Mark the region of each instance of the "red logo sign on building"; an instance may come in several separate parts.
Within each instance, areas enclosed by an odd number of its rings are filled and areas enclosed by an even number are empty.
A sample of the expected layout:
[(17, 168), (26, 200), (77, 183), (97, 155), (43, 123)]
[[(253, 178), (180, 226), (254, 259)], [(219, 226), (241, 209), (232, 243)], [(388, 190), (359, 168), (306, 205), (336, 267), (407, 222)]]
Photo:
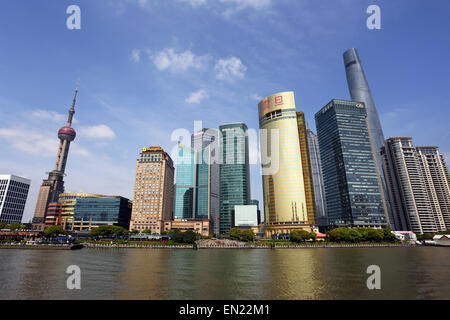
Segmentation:
[(279, 106), (283, 105), (283, 96), (279, 96), (275, 97), (275, 106)]
[(267, 99), (263, 101), (262, 104), (263, 111), (264, 113), (268, 111), (270, 108), (270, 103), (269, 99)]

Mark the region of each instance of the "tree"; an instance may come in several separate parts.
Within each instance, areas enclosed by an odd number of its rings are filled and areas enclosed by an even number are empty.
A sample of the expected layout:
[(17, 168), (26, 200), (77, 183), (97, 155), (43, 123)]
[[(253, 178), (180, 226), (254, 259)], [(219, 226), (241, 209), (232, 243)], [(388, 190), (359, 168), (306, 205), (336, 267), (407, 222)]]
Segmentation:
[(68, 233), (64, 230), (62, 226), (49, 226), (51, 227), (47, 227), (44, 231), (44, 235), (48, 238), (51, 238), (60, 235), (67, 235)]
[(240, 240), (246, 242), (250, 242), (254, 240), (255, 236), (254, 232), (253, 231), (248, 229), (249, 230), (243, 230), (241, 231)]
[(419, 240), (432, 240), (434, 238), (434, 234), (430, 233), (425, 233), (421, 235), (418, 235), (417, 238)]
[(150, 229), (146, 229), (141, 232), (143, 233), (152, 234), (152, 230)]
[(182, 243), (192, 244), (196, 243), (194, 242), (199, 239), (199, 235), (195, 232), (191, 230), (188, 230), (182, 233)]
[(178, 229), (174, 229), (176, 230), (171, 230), (170, 229), (169, 234), (172, 235), (172, 240), (177, 243), (183, 243), (183, 236), (182, 232)]
[(233, 240), (240, 241), (241, 237), (241, 230), (238, 228), (232, 228), (230, 231), (230, 238)]
[(91, 230), (91, 236), (96, 237), (120, 236), (122, 236), (126, 235), (130, 232), (124, 228), (119, 226), (109, 225), (103, 225), (98, 227)]
[(8, 225), (6, 223), (0, 222), (0, 229), (7, 229)]
[(291, 241), (296, 242), (304, 242), (311, 238), (311, 233), (304, 230), (293, 230), (290, 235), (291, 239)]
[(394, 242), (396, 241), (396, 237), (395, 236), (392, 232), (390, 228), (384, 228), (383, 230), (382, 228), (383, 236), (383, 240), (389, 242)]
[(13, 231), (17, 230), (21, 230), (22, 229), (22, 225), (17, 223), (12, 223), (14, 224), (10, 224), (8, 227), (9, 229)]

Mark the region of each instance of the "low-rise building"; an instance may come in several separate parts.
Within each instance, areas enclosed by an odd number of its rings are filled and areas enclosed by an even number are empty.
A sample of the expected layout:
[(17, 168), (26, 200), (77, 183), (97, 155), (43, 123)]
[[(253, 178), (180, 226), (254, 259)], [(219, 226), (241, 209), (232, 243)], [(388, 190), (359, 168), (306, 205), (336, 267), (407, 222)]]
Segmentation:
[(71, 230), (90, 230), (93, 228), (103, 225), (111, 225), (120, 226), (128, 230), (130, 225), (132, 208), (132, 204), (130, 200), (126, 198), (118, 196), (105, 196), (98, 198), (81, 198), (77, 199), (74, 208), (74, 212), (72, 228)]
[(436, 245), (445, 246), (450, 246), (450, 235), (435, 235), (433, 239)]
[(189, 230), (193, 231), (201, 235), (206, 237), (208, 236), (212, 236), (212, 231), (213, 231), (210, 219), (176, 219), (169, 221), (163, 221), (163, 231), (173, 230), (177, 229), (183, 232)]

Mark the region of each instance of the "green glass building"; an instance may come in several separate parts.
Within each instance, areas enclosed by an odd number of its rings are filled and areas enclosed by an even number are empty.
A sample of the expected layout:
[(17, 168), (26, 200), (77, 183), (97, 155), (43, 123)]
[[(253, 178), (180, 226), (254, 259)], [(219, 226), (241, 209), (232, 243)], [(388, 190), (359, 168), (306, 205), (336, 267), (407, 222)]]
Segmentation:
[(226, 124), (219, 127), (222, 136), (221, 143), (222, 161), (220, 167), (220, 234), (228, 234), (232, 227), (232, 212), (235, 205), (249, 205), (251, 200), (250, 179), (249, 154), (248, 127), (243, 123), (235, 123), (231, 124)]

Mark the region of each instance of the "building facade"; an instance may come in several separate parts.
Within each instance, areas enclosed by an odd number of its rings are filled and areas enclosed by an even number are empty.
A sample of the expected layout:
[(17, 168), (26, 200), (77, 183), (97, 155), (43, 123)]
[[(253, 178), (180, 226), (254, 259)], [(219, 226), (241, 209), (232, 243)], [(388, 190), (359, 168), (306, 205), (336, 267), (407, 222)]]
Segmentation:
[(263, 181), (263, 188), (266, 237), (272, 237), (277, 234), (288, 233), (292, 230), (299, 229), (311, 230), (307, 209), (308, 204), (306, 197), (304, 176), (303, 171), (295, 100), (293, 92), (282, 92), (263, 99), (259, 104), (259, 120), (261, 132), (261, 142)]
[(21, 223), (27, 198), (31, 180), (13, 175), (0, 175), (0, 222), (10, 224), (17, 223)]
[(194, 160), (196, 152), (190, 147), (179, 144), (177, 159), (176, 176), (175, 201), (174, 219), (192, 219), (194, 216), (194, 195), (196, 171)]
[(58, 149), (56, 163), (53, 171), (48, 173), (48, 178), (43, 181), (39, 191), (37, 202), (32, 223), (33, 230), (43, 231), (45, 227), (45, 221), (49, 204), (58, 202), (59, 195), (64, 192), (64, 185), (65, 169), (67, 162), (68, 155), (71, 142), (76, 138), (76, 133), (72, 126), (73, 117), (75, 113), (75, 107), (78, 90), (77, 86), (71, 108), (69, 110), (69, 114), (67, 124), (58, 131), (58, 137), (60, 141)]
[(381, 182), (377, 171), (369, 134), (366, 110), (363, 103), (334, 99), (315, 115), (325, 189), (328, 219), (331, 227), (387, 227), (387, 220), (381, 192)]
[[(61, 215), (57, 219), (54, 215), (59, 212), (56, 211), (57, 208), (53, 205), (56, 203), (52, 203), (52, 208), (51, 215), (47, 214), (46, 221), (45, 219), (46, 226), (51, 225), (57, 220), (62, 222), (60, 222), (64, 229), (69, 231), (73, 229), (74, 217), (76, 203), (78, 199), (89, 198), (98, 198), (103, 197), (102, 195), (86, 193), (81, 192), (77, 193), (66, 192), (59, 195), (58, 202), (61, 206)], [(50, 203), (49, 206), (50, 209)]]
[(307, 129), (308, 143), (311, 166), (311, 172), (313, 183), (316, 214), (316, 218), (318, 226), (323, 230), (328, 227), (328, 221), (326, 208), (325, 193), (322, 168), (321, 164), (319, 146), (317, 135), (309, 129)]
[(195, 133), (191, 137), (191, 145), (190, 147), (179, 144), (179, 148), (177, 162), (175, 208), (175, 219), (210, 219), (212, 226), (212, 232), (219, 235), (219, 181), (220, 175), (219, 154), (219, 133), (217, 130), (205, 128)]
[(132, 215), (130, 225), (130, 230), (136, 230), (141, 231), (149, 229), (154, 233), (161, 233), (163, 226), (163, 221), (173, 219), (174, 189), (174, 166), (171, 157), (160, 147), (143, 148), (137, 161)]
[(374, 101), (360, 58), (356, 49), (353, 48), (346, 51), (343, 56), (347, 79), (351, 100), (364, 103), (366, 110), (368, 122), (368, 127), (371, 143), (372, 151), (375, 159), (375, 163), (378, 176), (381, 181), (381, 193), (386, 214), (388, 218), (388, 223), (392, 223), (393, 219), (391, 208), (390, 208), (385, 179), (383, 172), (383, 162), (381, 158), (381, 149), (384, 145), (384, 136), (381, 124)]
[(250, 204), (251, 197), (250, 174), (248, 129), (246, 124), (242, 123), (223, 124), (219, 128), (221, 135), (221, 144), (220, 149), (222, 155), (220, 169), (220, 234), (228, 234), (233, 226), (232, 213), (236, 205), (246, 205)]
[(308, 137), (305, 116), (303, 112), (297, 112), (297, 119), (298, 131), (300, 146), (302, 166), (306, 200), (307, 208), (308, 222), (314, 224), (317, 222), (316, 218), (315, 197), (313, 179), (312, 173), (310, 151), (308, 141)]
[(72, 225), (72, 230), (80, 230), (78, 231), (89, 230), (104, 225), (113, 225), (122, 227), (128, 230), (130, 228), (130, 224), (132, 209), (132, 204), (130, 200), (126, 198), (118, 196), (112, 196), (108, 197), (95, 198), (81, 198), (77, 200), (74, 210), (74, 221)]
[(381, 153), (383, 160), (384, 172), (388, 190), (393, 219), (393, 223), (392, 228), (397, 231), (412, 231), (419, 234), (431, 232), (437, 232), (433, 211), (427, 192), (425, 185), (425, 179), (421, 170), (417, 150), (413, 145), (411, 137), (394, 137), (386, 140), (386, 144)]
[(420, 166), (425, 179), (425, 184), (430, 201), (432, 204), (435, 213), (435, 219), (437, 227), (441, 232), (450, 228), (450, 180), (448, 174), (448, 169), (443, 155), (439, 153), (439, 148), (435, 146), (417, 146), (417, 151), (420, 161)]
[(190, 230), (195, 232), (205, 237), (211, 236), (213, 235), (212, 230), (213, 232), (212, 225), (210, 219), (173, 219), (175, 220), (166, 221), (162, 224), (163, 228), (163, 231), (168, 231), (177, 229), (183, 232)]

